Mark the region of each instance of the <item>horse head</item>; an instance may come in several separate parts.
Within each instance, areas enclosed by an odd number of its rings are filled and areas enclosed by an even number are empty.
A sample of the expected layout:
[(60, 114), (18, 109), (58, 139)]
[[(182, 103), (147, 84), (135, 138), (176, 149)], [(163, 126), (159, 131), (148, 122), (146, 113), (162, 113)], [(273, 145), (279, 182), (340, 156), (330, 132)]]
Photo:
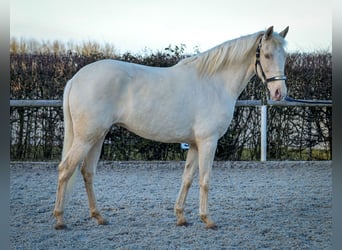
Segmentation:
[(286, 53), (284, 49), (285, 40), (284, 39), (288, 31), (289, 27), (285, 28), (282, 32), (278, 33), (273, 32), (273, 26), (272, 26), (266, 30), (266, 32), (261, 36), (256, 52), (255, 71), (259, 78), (266, 84), (269, 91), (271, 99), (279, 101), (283, 99), (287, 95), (286, 78), (284, 72), (286, 57)]

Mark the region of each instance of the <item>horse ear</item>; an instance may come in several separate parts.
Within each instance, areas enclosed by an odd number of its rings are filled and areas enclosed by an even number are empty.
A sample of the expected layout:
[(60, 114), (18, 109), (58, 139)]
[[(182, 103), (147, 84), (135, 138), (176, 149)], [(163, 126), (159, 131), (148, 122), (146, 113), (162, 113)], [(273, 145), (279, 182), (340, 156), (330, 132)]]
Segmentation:
[(270, 27), (266, 30), (266, 31), (264, 35), (265, 40), (267, 40), (272, 36), (273, 32), (273, 26), (272, 26)]
[(289, 30), (289, 26), (287, 26), (284, 30), (279, 33), (279, 35), (283, 37), (284, 39), (287, 34)]

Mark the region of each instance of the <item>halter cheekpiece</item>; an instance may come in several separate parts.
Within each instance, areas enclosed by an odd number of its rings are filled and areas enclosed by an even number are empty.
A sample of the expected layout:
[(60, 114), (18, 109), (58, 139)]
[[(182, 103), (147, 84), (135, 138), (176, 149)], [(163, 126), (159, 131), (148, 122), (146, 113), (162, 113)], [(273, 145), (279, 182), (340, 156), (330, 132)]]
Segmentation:
[[(286, 81), (287, 77), (285, 75), (275, 76), (268, 78), (266, 76), (264, 72), (263, 68), (261, 64), (260, 57), (260, 49), (262, 46), (262, 38), (261, 38), (257, 47), (256, 52), (255, 70), (255, 74), (259, 77), (264, 84), (266, 84), (269, 82), (275, 81), (282, 80)], [(257, 66), (259, 65), (261, 71), (262, 79), (258, 74)]]

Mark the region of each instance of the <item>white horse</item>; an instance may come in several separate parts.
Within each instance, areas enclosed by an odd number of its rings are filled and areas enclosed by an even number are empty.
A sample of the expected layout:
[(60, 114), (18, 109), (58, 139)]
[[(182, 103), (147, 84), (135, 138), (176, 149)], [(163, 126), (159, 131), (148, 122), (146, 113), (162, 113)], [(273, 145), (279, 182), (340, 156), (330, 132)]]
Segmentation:
[(98, 224), (108, 224), (97, 208), (93, 185), (93, 179), (105, 136), (113, 124), (123, 127), (144, 138), (169, 143), (187, 142), (190, 146), (186, 160), (181, 188), (174, 207), (178, 225), (187, 225), (184, 215), (184, 204), (197, 167), (199, 167), (200, 199), (199, 214), (207, 228), (216, 228), (215, 223), (209, 218), (208, 203), (208, 195), (211, 170), (218, 139), (225, 134), (232, 119), (236, 101), (252, 76), (256, 74), (267, 86), (272, 100), (280, 100), (286, 96), (284, 69), (286, 56), (284, 49), (284, 39), (288, 31), (288, 27), (279, 33), (273, 32), (273, 26), (266, 30), (225, 42), (203, 53), (181, 60), (178, 64), (167, 68), (151, 67), (113, 60), (103, 60), (92, 63), (82, 68), (67, 84), (64, 91), (63, 104), (65, 132), (62, 159), (59, 165), (58, 183), (54, 215), (57, 220), (56, 229), (62, 229), (66, 227), (63, 220), (64, 201), (68, 182), (80, 163), (88, 198), (91, 217), (97, 218)]

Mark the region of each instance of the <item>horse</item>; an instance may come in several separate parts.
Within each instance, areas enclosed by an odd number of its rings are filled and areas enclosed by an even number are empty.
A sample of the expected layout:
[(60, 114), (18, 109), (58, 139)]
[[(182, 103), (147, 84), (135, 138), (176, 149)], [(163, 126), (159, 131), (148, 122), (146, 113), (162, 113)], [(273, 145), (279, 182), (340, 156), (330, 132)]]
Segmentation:
[(278, 33), (273, 31), (273, 25), (268, 29), (227, 41), (204, 52), (181, 60), (173, 66), (164, 68), (145, 66), (116, 60), (106, 59), (91, 63), (80, 69), (66, 84), (63, 95), (64, 135), (62, 158), (58, 166), (58, 180), (55, 207), (53, 213), (56, 219), (55, 229), (66, 229), (63, 214), (67, 187), (77, 169), (81, 170), (89, 203), (90, 215), (101, 225), (108, 224), (97, 208), (96, 199), (93, 187), (93, 181), (104, 138), (112, 125), (120, 126), (144, 138), (167, 143), (186, 143), (190, 145), (187, 155), (180, 189), (174, 208), (177, 226), (188, 225), (184, 213), (184, 204), (195, 173), (198, 167), (200, 188), (199, 215), (206, 228), (217, 228), (209, 215), (208, 196), (211, 171), (218, 140), (225, 134), (232, 119), (236, 101), (252, 76), (257, 75), (267, 87), (271, 100), (281, 100), (287, 95), (286, 78), (284, 71), (286, 57), (285, 46), (285, 37), (288, 32), (289, 27)]

